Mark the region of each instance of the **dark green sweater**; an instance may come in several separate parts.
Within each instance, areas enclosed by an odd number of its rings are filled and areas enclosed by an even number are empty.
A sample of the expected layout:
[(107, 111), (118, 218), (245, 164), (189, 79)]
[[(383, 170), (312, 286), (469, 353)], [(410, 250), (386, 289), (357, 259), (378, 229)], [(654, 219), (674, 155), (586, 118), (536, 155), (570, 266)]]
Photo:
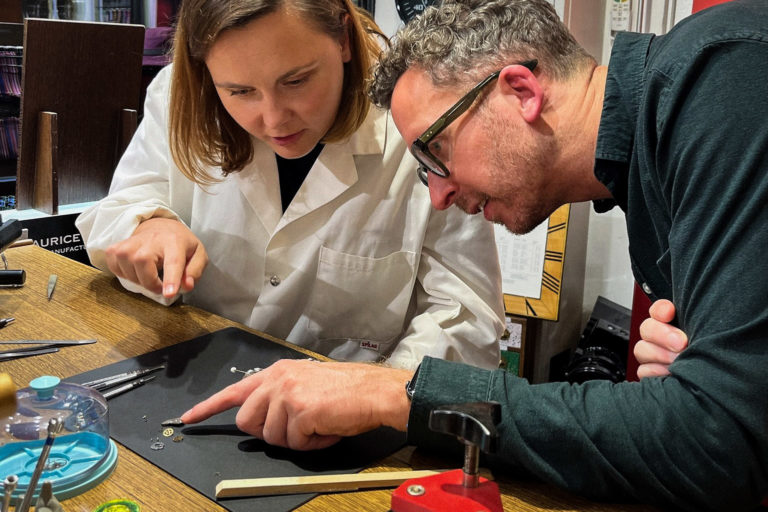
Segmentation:
[(491, 372), (428, 358), (421, 365), (409, 423), (409, 441), (421, 445), (434, 444), (436, 436), (426, 428), (429, 410), (441, 404), (490, 399), (502, 403), (501, 441), (494, 462), (510, 465), (577, 492), (600, 499), (633, 499), (657, 505), (695, 511), (714, 510), (733, 512), (752, 509), (768, 492), (768, 262), (768, 198), (768, 0), (725, 3), (684, 20), (667, 35), (618, 34), (609, 66), (594, 172), (610, 189), (615, 200), (594, 203), (599, 212), (618, 204), (626, 213), (634, 276), (650, 290), (651, 299), (668, 298), (676, 304), (680, 327), (689, 335), (690, 345), (670, 368), (671, 376), (615, 385), (603, 380), (579, 385), (556, 383), (531, 385), (502, 371)]

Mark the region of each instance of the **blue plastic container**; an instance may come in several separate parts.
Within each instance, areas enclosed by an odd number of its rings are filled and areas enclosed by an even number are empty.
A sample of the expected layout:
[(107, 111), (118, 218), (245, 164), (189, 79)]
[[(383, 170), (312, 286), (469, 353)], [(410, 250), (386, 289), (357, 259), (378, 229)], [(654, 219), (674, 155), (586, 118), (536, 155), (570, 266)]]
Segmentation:
[(80, 494), (101, 482), (112, 472), (117, 462), (117, 446), (109, 439), (108, 410), (106, 402), (101, 394), (89, 388), (75, 384), (61, 382), (57, 377), (44, 376), (33, 380), (28, 388), (17, 391), (17, 413), (5, 419), (0, 437), (0, 480), (10, 475), (18, 475), (19, 481), (13, 496), (18, 498), (25, 494), (47, 436), (48, 421), (52, 418), (58, 418), (63, 425), (62, 431), (56, 436), (35, 493), (35, 499), (44, 481), (52, 481), (53, 494), (60, 500)]

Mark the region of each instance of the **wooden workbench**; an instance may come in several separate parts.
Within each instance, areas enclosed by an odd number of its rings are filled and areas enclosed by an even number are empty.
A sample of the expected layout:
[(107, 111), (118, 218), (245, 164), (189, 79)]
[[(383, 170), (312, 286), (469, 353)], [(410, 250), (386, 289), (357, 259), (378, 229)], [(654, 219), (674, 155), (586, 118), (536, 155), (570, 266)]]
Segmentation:
[[(9, 372), (18, 387), (26, 387), (31, 379), (47, 373), (63, 378), (232, 326), (240, 327), (280, 343), (281, 341), (216, 315), (185, 305), (163, 307), (145, 298), (126, 292), (115, 279), (95, 269), (34, 246), (11, 248), (5, 252), (11, 269), (24, 269), (28, 274), (23, 288), (0, 290), (0, 317), (15, 317), (16, 321), (0, 331), (0, 339), (99, 339), (97, 344), (63, 349), (58, 353), (0, 362), (0, 372)], [(90, 512), (100, 504), (113, 499), (126, 498), (139, 503), (143, 512), (177, 511), (192, 512), (226, 511), (222, 507), (119, 444), (119, 456), (116, 470), (106, 481), (92, 489), (63, 503), (66, 512)], [(548, 511), (655, 512), (653, 508), (639, 505), (594, 503), (546, 484), (495, 475), (501, 489), (504, 510), (526, 512)], [(320, 495), (298, 509), (304, 512), (331, 511), (385, 511), (389, 509), (391, 489)], [(370, 471), (417, 469), (430, 469), (430, 460), (407, 447)], [(58, 282), (51, 302), (45, 297), (49, 274), (58, 274)], [(456, 461), (455, 467), (460, 467), (462, 461)]]

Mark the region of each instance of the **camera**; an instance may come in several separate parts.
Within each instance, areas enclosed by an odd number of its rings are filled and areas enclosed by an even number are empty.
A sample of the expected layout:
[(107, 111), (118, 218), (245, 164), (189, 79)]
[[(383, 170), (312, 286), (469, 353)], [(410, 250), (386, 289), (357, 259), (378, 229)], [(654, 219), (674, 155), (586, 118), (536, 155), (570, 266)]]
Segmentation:
[(603, 297), (598, 297), (594, 309), (565, 370), (564, 374), (565, 380), (571, 383), (580, 383), (591, 380), (609, 380), (613, 382), (620, 382), (626, 380), (626, 374), (631, 314), (630, 310), (608, 300)]

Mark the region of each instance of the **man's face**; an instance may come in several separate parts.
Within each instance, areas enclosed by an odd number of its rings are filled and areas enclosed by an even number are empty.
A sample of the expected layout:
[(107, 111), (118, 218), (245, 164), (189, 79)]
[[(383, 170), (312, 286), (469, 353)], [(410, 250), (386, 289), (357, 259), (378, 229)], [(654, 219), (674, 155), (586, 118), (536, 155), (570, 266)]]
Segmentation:
[[(475, 105), (452, 123), (430, 143), (430, 150), (445, 164), (451, 175), (445, 178), (429, 173), (429, 188), (433, 207), (443, 210), (454, 204), (469, 214), (483, 212), (485, 219), (505, 225), (513, 233), (526, 233), (545, 220), (557, 206), (547, 195), (547, 159), (552, 156), (553, 148), (542, 147), (535, 135), (519, 114), (519, 102), (512, 94), (503, 94), (496, 84), (490, 84), (485, 92), (485, 99), (478, 99)], [(409, 145), (462, 96), (467, 91), (435, 88), (427, 74), (416, 69), (408, 69), (399, 80), (393, 92), (391, 109), (396, 126)]]

